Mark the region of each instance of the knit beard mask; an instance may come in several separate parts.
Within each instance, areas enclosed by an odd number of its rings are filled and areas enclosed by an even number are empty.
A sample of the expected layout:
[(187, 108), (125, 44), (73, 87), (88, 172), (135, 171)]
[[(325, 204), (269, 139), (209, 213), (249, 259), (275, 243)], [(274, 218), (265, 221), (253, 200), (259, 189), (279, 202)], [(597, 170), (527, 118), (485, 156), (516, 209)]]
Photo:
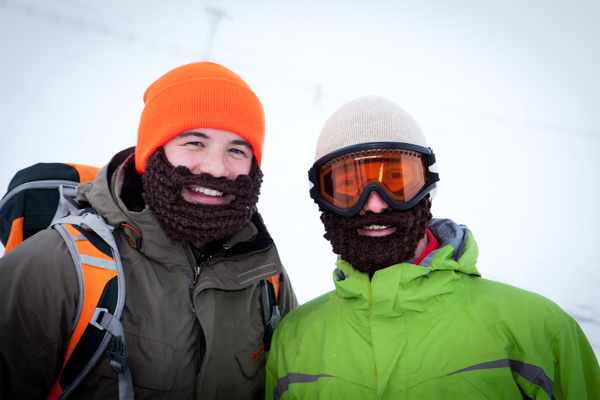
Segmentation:
[[(239, 175), (234, 181), (223, 177), (215, 178), (209, 174), (194, 174), (186, 167), (182, 166), (174, 167), (168, 160), (161, 146), (148, 159), (146, 165), (146, 171), (142, 176), (143, 186), (147, 196), (147, 204), (162, 223), (163, 229), (167, 235), (177, 240), (199, 246), (218, 239), (223, 239), (237, 232), (250, 220), (251, 216), (255, 213), (263, 175), (254, 157), (249, 175)], [(208, 205), (191, 203), (183, 199), (182, 194), (185, 188), (192, 185), (204, 187), (235, 195), (235, 199), (228, 204), (222, 205)]]
[[(368, 274), (371, 279), (376, 271), (409, 260), (413, 258), (419, 242), (425, 235), (432, 217), (430, 212), (431, 202), (428, 195), (413, 207), (405, 211), (400, 211), (389, 209), (379, 213), (368, 212), (363, 215), (358, 214), (351, 217), (344, 217), (321, 207), (321, 219), (325, 227), (326, 233), (324, 237), (331, 243), (334, 253), (338, 254), (356, 270)], [(396, 231), (389, 235), (381, 237), (372, 237), (359, 235), (357, 229), (372, 225), (383, 225), (397, 227)]]

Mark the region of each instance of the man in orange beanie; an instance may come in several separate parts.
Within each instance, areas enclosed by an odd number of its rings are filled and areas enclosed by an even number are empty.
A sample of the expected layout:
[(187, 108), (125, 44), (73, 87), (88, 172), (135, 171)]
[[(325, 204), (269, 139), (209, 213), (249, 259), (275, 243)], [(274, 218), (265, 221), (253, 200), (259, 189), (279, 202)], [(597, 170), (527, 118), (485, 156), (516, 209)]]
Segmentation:
[[(128, 352), (125, 368), (131, 371), (134, 396), (139, 399), (160, 398), (185, 399), (256, 399), (264, 397), (265, 357), (275, 323), (298, 304), (274, 243), (256, 209), (262, 178), (261, 165), (265, 128), (263, 108), (258, 98), (240, 77), (223, 66), (205, 61), (177, 67), (156, 80), (146, 91), (136, 146), (118, 153), (98, 174), (95, 180), (79, 186), (77, 200), (81, 206), (91, 206), (113, 229), (125, 276), (126, 296), (121, 320)], [(55, 387), (72, 372), (64, 367), (66, 350), (70, 339), (79, 296), (76, 269), (65, 242), (56, 230), (44, 230), (23, 242), (0, 260), (0, 398), (57, 398)], [(73, 398), (119, 399), (119, 381), (108, 356), (101, 358), (76, 388), (69, 390)]]

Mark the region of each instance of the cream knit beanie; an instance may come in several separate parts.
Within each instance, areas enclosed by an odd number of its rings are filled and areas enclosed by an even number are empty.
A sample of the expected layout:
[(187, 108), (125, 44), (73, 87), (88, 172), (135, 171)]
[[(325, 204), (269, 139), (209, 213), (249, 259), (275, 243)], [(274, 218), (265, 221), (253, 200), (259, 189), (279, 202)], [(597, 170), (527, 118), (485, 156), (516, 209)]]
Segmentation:
[(428, 146), (424, 135), (416, 122), (405, 110), (394, 103), (380, 96), (367, 96), (351, 101), (336, 111), (326, 122), (319, 137), (316, 148), (315, 161), (332, 152), (351, 145), (376, 142), (396, 142), (409, 143), (427, 148)]

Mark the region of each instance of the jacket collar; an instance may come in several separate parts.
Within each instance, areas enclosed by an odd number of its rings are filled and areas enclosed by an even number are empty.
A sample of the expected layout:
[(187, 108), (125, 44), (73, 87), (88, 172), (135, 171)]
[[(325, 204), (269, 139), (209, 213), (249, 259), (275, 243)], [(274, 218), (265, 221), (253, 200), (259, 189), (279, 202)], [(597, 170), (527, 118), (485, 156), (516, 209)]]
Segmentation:
[(374, 275), (370, 281), (368, 275), (357, 271), (349, 264), (339, 257), (336, 264), (337, 268), (333, 275), (334, 281), (338, 295), (346, 299), (353, 299), (352, 307), (359, 314), (384, 317), (398, 316), (410, 311), (417, 311), (423, 316), (432, 312), (442, 310), (457, 299), (456, 295), (461, 292), (465, 284), (460, 275), (480, 275), (476, 268), (478, 249), (472, 234), (466, 226), (457, 224), (447, 219), (442, 220), (434, 219), (429, 228), (440, 243), (440, 247), (431, 253), (418, 265), (400, 263), (378, 271)]
[[(168, 268), (172, 268), (178, 265), (188, 265), (189, 261), (183, 243), (175, 240), (166, 235), (154, 213), (147, 205), (137, 206), (142, 211), (131, 211), (124, 202), (121, 196), (126, 178), (127, 167), (135, 161), (134, 154), (135, 148), (131, 147), (115, 155), (111, 161), (99, 171), (95, 181), (83, 184), (79, 187), (77, 200), (87, 202), (105, 219), (108, 224), (121, 229), (124, 222), (136, 230), (123, 228), (124, 233), (135, 243), (137, 238), (136, 231), (141, 235), (141, 246), (138, 250), (147, 257), (160, 263)], [(257, 227), (252, 222), (248, 222), (243, 228), (225, 241), (225, 246), (230, 248), (239, 247), (242, 242), (252, 241), (259, 233)], [(144, 200), (146, 194), (142, 194), (140, 200)]]

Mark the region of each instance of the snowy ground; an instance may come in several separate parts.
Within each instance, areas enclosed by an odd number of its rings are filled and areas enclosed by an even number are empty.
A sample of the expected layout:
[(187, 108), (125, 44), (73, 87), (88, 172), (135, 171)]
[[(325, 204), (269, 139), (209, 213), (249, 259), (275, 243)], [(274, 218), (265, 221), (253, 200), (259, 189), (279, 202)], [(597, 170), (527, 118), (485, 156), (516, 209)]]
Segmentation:
[(333, 288), (331, 274), (335, 257), (323, 235), (317, 208), (308, 196), (307, 171), (313, 162), (315, 141), (326, 118), (347, 101), (364, 95), (379, 94), (403, 106), (419, 122), (437, 156), (442, 181), (433, 208), (434, 217), (448, 217), (471, 228), (480, 246), (479, 269), (483, 276), (537, 292), (555, 301), (578, 320), (596, 351), (600, 355), (600, 264), (595, 252), (595, 227), (600, 225), (600, 213), (597, 206), (600, 193), (600, 96), (599, 5), (591, 2), (525, 1), (484, 2), (472, 0), (452, 2), (436, 1), (298, 1), (294, 2), (225, 0), (209, 1), (107, 0), (99, 3), (79, 0), (0, 0), (0, 194), (16, 171), (39, 161), (64, 161), (103, 166), (116, 151), (135, 144), (143, 92), (151, 82), (170, 69), (185, 63), (206, 59), (224, 64), (244, 78), (261, 98), (268, 118), (263, 164), (265, 179), (259, 207), (275, 240), (302, 303)]

